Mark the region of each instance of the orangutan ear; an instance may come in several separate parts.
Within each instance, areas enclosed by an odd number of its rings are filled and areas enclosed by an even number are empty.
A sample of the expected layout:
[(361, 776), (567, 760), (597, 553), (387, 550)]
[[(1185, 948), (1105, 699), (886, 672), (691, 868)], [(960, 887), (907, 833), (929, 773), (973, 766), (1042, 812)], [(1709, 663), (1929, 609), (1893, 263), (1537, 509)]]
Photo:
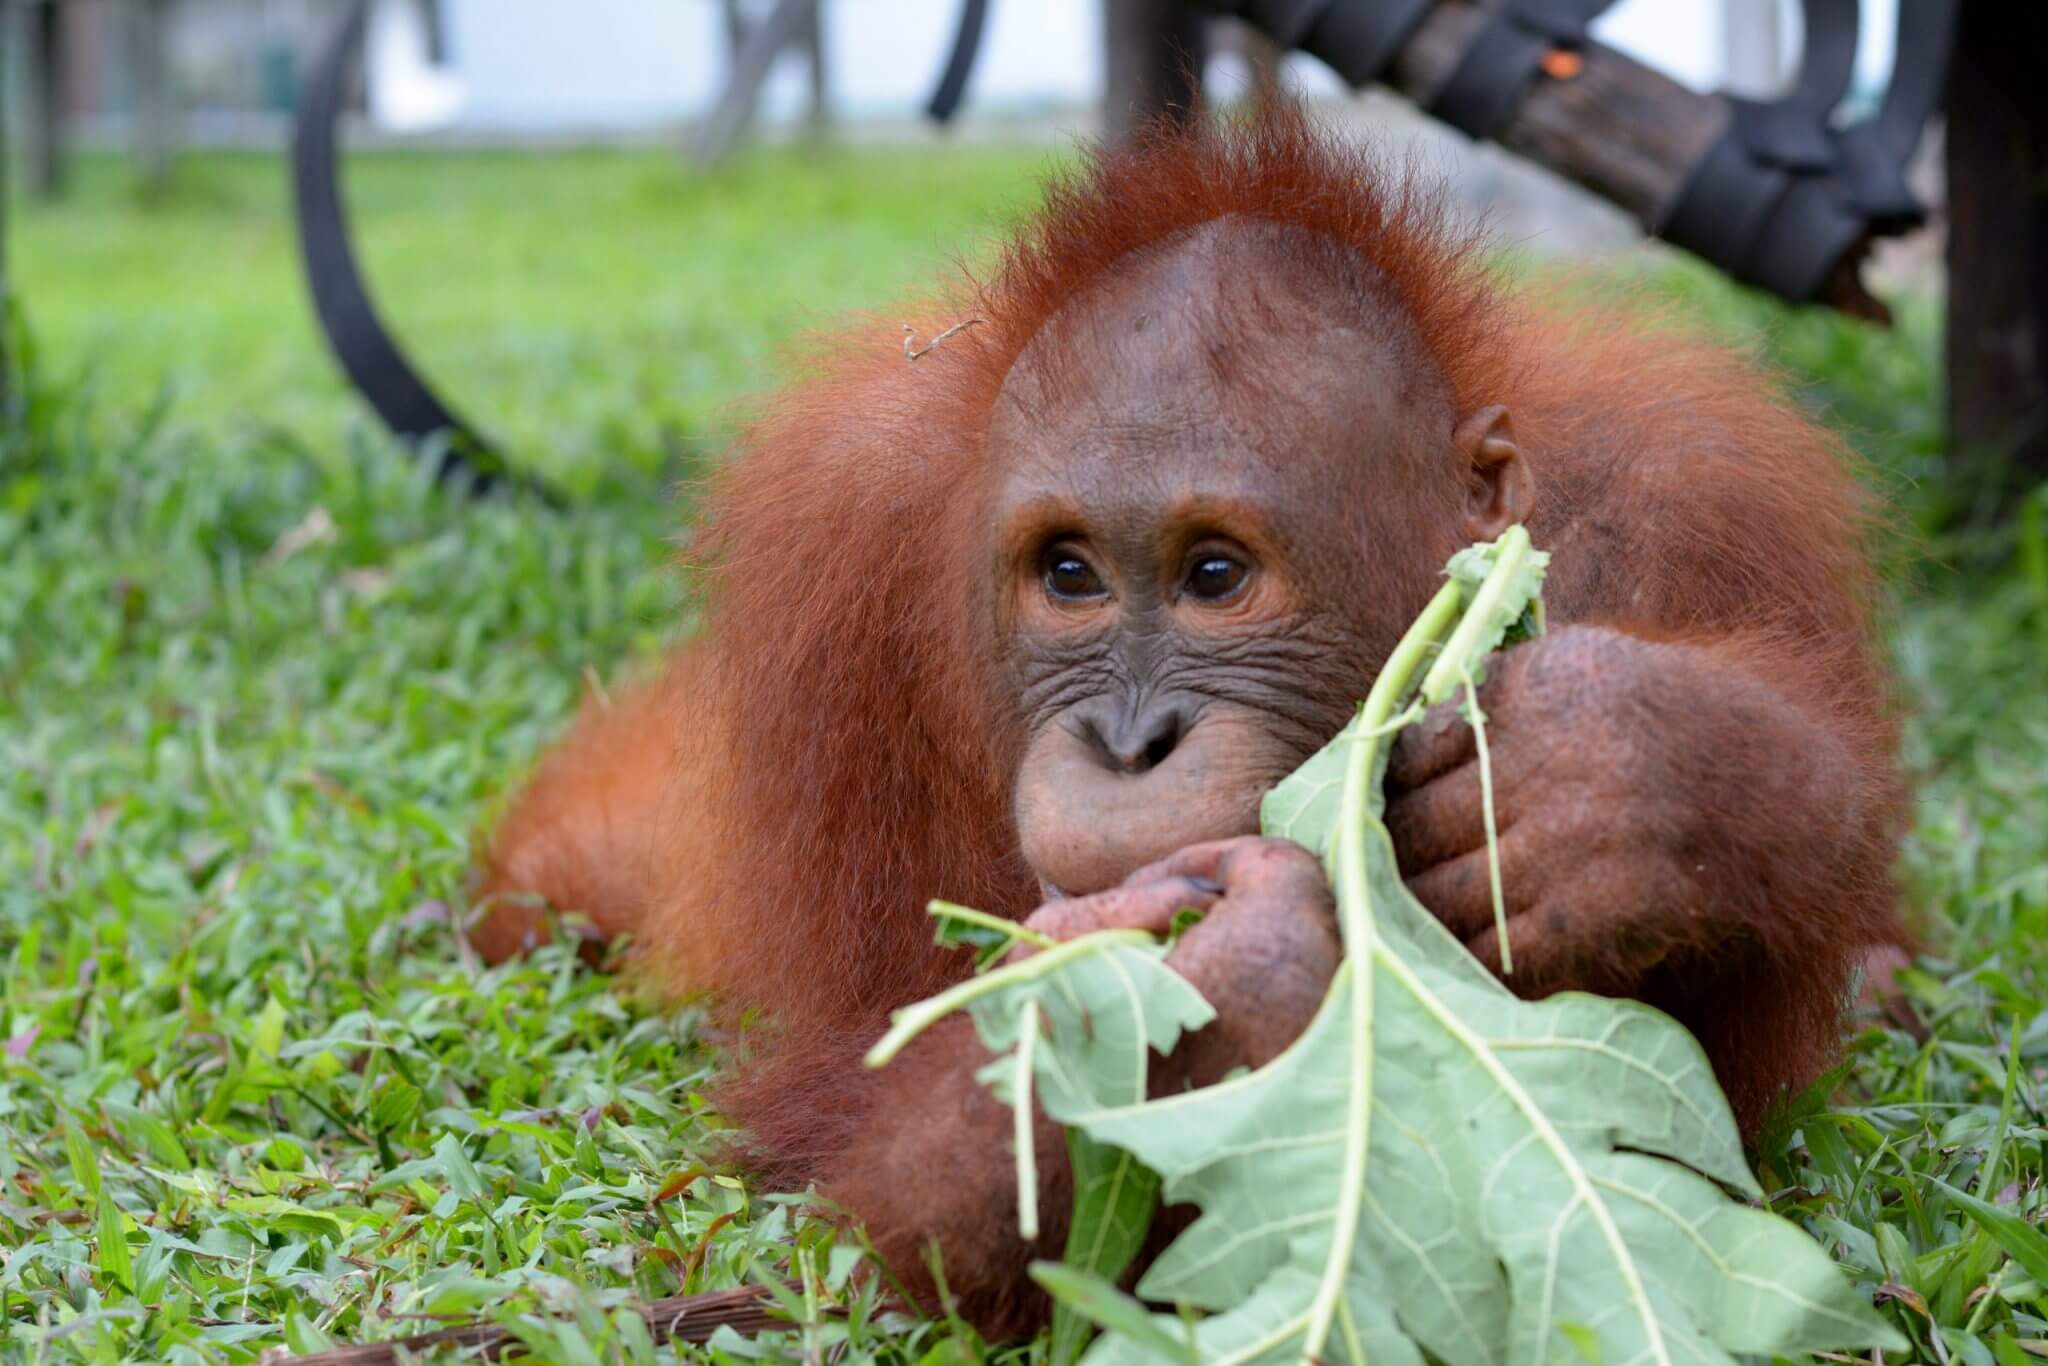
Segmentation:
[(1507, 408), (1493, 404), (1470, 413), (1455, 427), (1452, 439), (1455, 453), (1463, 465), (1466, 496), (1464, 513), (1466, 533), (1475, 541), (1490, 541), (1529, 516), (1533, 500), (1533, 475), (1515, 440)]

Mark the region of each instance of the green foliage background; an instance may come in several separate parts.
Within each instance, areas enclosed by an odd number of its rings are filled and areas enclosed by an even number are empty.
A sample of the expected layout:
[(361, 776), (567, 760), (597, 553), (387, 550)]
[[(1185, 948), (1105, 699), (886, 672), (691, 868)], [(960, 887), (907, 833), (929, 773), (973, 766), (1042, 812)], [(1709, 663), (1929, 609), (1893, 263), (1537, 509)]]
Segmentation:
[[(889, 1361), (972, 1359), (980, 1348), (959, 1328), (870, 1322), (847, 1277), (854, 1253), (764, 1191), (691, 1173), (716, 1121), (697, 1094), (713, 1056), (689, 1021), (647, 1013), (614, 978), (578, 970), (561, 950), (491, 973), (463, 960), (447, 927), (476, 823), (571, 709), (587, 675), (612, 676), (688, 626), (689, 606), (662, 565), (688, 505), (668, 492), (720, 449), (733, 397), (773, 384), (777, 343), (848, 308), (882, 304), (1026, 207), (1046, 150), (771, 152), (698, 177), (661, 152), (360, 156), (349, 171), (367, 259), (394, 322), (450, 397), (575, 495), (563, 509), (445, 497), (372, 430), (330, 369), (297, 291), (279, 168), (268, 157), (192, 157), (165, 202), (135, 203), (119, 163), (90, 163), (69, 203), (16, 209), (11, 265), (38, 348), (21, 420), (0, 455), (0, 1358), (28, 1360), (219, 1360), (423, 1330), (433, 1312), (500, 1315), (552, 1362), (647, 1358), (626, 1299), (772, 1277), (856, 1308), (850, 1325), (813, 1320), (771, 1350)], [(1894, 631), (1921, 794), (1905, 864), (1931, 949), (1913, 980), (1929, 1038), (1871, 1026), (1827, 1107), (1811, 1104), (1764, 1145), (1764, 1188), (1875, 1290), (1923, 1359), (2010, 1364), (2048, 1353), (2044, 1084), (2048, 1082), (2048, 706), (2048, 497), (1987, 520), (1979, 481), (1947, 473), (1938, 424), (1935, 302), (1913, 300), (1893, 334), (1762, 304), (1694, 268), (1631, 264), (1631, 285), (1787, 367), (1803, 400), (1850, 429), (1899, 514)]]

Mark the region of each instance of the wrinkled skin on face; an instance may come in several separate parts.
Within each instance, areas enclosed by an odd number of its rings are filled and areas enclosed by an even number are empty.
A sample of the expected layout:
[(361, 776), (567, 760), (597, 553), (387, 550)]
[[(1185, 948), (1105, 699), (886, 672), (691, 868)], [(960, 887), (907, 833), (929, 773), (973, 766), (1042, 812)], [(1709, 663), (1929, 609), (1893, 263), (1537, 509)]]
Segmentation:
[[(1105, 282), (1020, 356), (994, 413), (993, 614), (1006, 690), (1015, 701), (1026, 742), (1013, 793), (1022, 850), (1049, 896), (1098, 892), (1185, 845), (1256, 833), (1259, 797), (1340, 729), (1406, 619), (1433, 592), (1434, 567), (1475, 532), (1510, 521), (1499, 479), (1472, 481), (1443, 386), (1392, 307), (1378, 307), (1361, 267), (1275, 226), (1221, 221)], [(1271, 263), (1305, 251), (1322, 268), (1362, 276), (1333, 306), (1325, 272), (1276, 273)], [(1403, 488), (1399, 500), (1348, 497), (1367, 470)]]

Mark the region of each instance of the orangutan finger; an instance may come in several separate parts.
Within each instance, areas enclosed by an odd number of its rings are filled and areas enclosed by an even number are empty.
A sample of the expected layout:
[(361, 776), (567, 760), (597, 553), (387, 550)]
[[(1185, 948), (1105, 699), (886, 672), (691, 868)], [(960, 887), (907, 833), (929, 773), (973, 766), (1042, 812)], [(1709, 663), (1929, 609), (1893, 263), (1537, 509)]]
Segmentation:
[[(1383, 817), (1401, 870), (1408, 877), (1460, 857), (1485, 844), (1484, 793), (1479, 764), (1471, 762), (1442, 775), (1421, 786), (1390, 797)], [(1496, 826), (1505, 830), (1504, 814), (1496, 808)]]
[[(1114, 929), (1139, 929), (1162, 936), (1170, 929), (1174, 916), (1182, 909), (1208, 910), (1221, 894), (1214, 884), (1188, 877), (1164, 877), (1140, 884), (1128, 884), (1089, 896), (1053, 902), (1041, 907), (1024, 922), (1026, 927), (1060, 942), (1094, 931)], [(1012, 951), (1011, 958), (1029, 957), (1035, 947), (1021, 942)]]
[[(1493, 862), (1482, 834), (1479, 848), (1427, 868), (1406, 880), (1410, 891), (1454, 935), (1463, 939), (1490, 929), (1496, 923), (1491, 881)], [(1551, 864), (1541, 856), (1542, 834), (1524, 827), (1501, 832), (1498, 847), (1502, 899), (1507, 915), (1515, 916), (1537, 903), (1546, 890), (1546, 873)]]
[[(1620, 995), (1657, 965), (1702, 937), (1701, 918), (1688, 913), (1689, 889), (1679, 880), (1638, 859), (1607, 857), (1577, 871), (1570, 881), (1543, 894), (1527, 912), (1510, 917), (1508, 943), (1515, 971), (1506, 978), (1519, 994), (1532, 995), (1570, 989)], [(1466, 937), (1466, 947), (1493, 972), (1501, 971), (1500, 937), (1491, 926), (1483, 926)]]
[(1470, 761), (1475, 751), (1473, 730), (1461, 713), (1462, 699), (1454, 699), (1434, 705), (1421, 720), (1398, 733), (1390, 748), (1385, 787), (1390, 794), (1417, 789)]
[(1245, 841), (1257, 841), (1258, 836), (1239, 836), (1186, 846), (1165, 857), (1137, 869), (1126, 878), (1124, 885), (1129, 886), (1170, 878), (1189, 878), (1221, 890), (1223, 886), (1223, 867), (1225, 858), (1231, 847)]
[(1185, 876), (1220, 888), (1229, 908), (1327, 905), (1329, 898), (1326, 876), (1316, 856), (1292, 841), (1269, 837), (1243, 836), (1189, 847), (1133, 875), (1133, 881), (1146, 876)]

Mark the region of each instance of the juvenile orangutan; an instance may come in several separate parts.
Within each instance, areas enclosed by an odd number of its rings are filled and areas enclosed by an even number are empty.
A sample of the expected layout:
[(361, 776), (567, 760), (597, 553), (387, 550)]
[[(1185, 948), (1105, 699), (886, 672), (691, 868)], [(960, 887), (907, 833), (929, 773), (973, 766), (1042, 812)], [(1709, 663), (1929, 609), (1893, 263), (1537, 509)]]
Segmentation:
[[(919, 308), (920, 337), (975, 319), (911, 363), (890, 318), (855, 325), (814, 351), (808, 374), (771, 401), (716, 481), (691, 557), (704, 582), (707, 623), (655, 683), (585, 713), (506, 815), (481, 857), (479, 947), (498, 959), (550, 932), (531, 895), (637, 941), (662, 984), (768, 1020), (722, 1097), (767, 1181), (818, 1186), (860, 1215), (898, 1273), (923, 1294), (923, 1245), (936, 1238), (962, 1309), (993, 1334), (1028, 1328), (1045, 1310), (1022, 1268), (1062, 1246), (1070, 1197), (1053, 1128), (1041, 1137), (1043, 1236), (1027, 1246), (1014, 1230), (1007, 1114), (972, 1077), (986, 1057), (964, 1017), (931, 1032), (879, 1075), (858, 1065), (892, 1008), (942, 989), (969, 965), (933, 945), (924, 903), (936, 895), (1021, 918), (1059, 937), (1112, 923), (1161, 929), (1183, 904), (1209, 912), (1169, 957), (1220, 1012), (1159, 1071), (1169, 1087), (1266, 1061), (1298, 1034), (1324, 993), (1340, 952), (1321, 869), (1298, 846), (1256, 838), (1259, 798), (1342, 726), (1455, 549), (1522, 521), (1552, 557), (1548, 636), (1495, 660), (1484, 688), (1517, 992), (1581, 988), (1649, 1000), (1699, 1035), (1745, 1128), (1833, 1057), (1853, 963), (1894, 931), (1893, 855), (1900, 795), (1858, 495), (1838, 446), (1739, 360), (1596, 310), (1561, 319), (1507, 299), (1430, 192), (1282, 109), (1237, 129), (1155, 133), (1058, 181), (981, 282)], [(1472, 733), (1446, 709), (1397, 744), (1386, 820), (1413, 890), (1485, 962), (1497, 960)]]

